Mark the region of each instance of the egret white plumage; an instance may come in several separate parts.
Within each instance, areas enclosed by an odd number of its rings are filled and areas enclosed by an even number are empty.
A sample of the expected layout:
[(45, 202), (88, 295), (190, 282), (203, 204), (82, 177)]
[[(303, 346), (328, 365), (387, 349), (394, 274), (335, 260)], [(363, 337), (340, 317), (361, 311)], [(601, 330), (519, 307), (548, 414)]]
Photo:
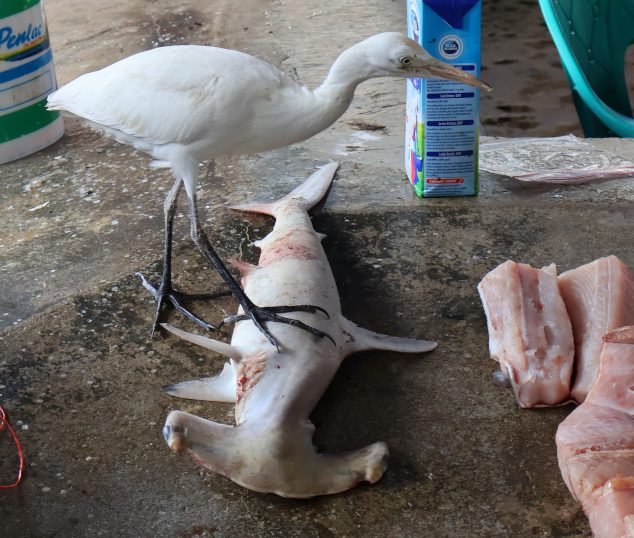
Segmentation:
[[(120, 142), (150, 154), (154, 159), (153, 166), (171, 168), (175, 181), (165, 201), (165, 248), (162, 280), (155, 294), (158, 302), (155, 324), (166, 298), (180, 311), (201, 325), (210, 327), (183, 308), (171, 284), (171, 250), (173, 221), (178, 197), (184, 184), (189, 202), (191, 227), (190, 235), (201, 252), (219, 272), (238, 299), (245, 312), (275, 346), (276, 341), (262, 324), (267, 320), (294, 324), (298, 322), (278, 314), (314, 308), (307, 305), (269, 308), (256, 306), (250, 301), (213, 249), (202, 227), (197, 207), (195, 188), (199, 163), (224, 154), (249, 154), (281, 147), (307, 139), (330, 126), (347, 110), (358, 84), (368, 79), (383, 76), (410, 78), (436, 77), (459, 81), (489, 90), (485, 83), (461, 70), (434, 59), (416, 42), (396, 32), (386, 32), (371, 37), (344, 51), (333, 64), (324, 82), (314, 90), (292, 80), (277, 68), (252, 56), (236, 51), (207, 46), (186, 45), (157, 48), (133, 55), (98, 71), (83, 75), (48, 96), (48, 109), (66, 111), (82, 118)], [(325, 336), (309, 327), (302, 327), (320, 335)]]

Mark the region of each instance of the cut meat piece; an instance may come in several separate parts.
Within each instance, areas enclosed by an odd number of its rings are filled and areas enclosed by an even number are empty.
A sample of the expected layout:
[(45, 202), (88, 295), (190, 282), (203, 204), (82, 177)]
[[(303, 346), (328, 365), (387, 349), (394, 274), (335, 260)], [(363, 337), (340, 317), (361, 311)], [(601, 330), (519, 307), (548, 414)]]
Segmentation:
[(503, 373), (509, 379), (520, 406), (554, 405), (566, 401), (569, 395), (574, 355), (574, 344), (570, 321), (558, 287), (555, 264), (539, 269), (509, 260), (485, 275), (478, 287), (487, 318), (489, 337), (489, 348), (491, 357), (499, 362)]
[(596, 378), (603, 335), (619, 327), (634, 325), (634, 281), (628, 268), (615, 256), (609, 256), (563, 273), (559, 277), (559, 286), (572, 324), (575, 346), (575, 368), (571, 395), (577, 402), (583, 403)]
[(583, 404), (573, 411), (559, 426), (556, 437), (559, 465), (564, 479), (573, 496), (581, 503), (590, 523), (595, 538), (615, 538), (634, 537), (634, 325), (611, 332), (605, 336), (600, 358), (599, 372), (595, 382)]
[(634, 477), (617, 477), (608, 481), (605, 486), (596, 492), (593, 496), (592, 501), (594, 505), (592, 510), (588, 512), (589, 521), (595, 538), (621, 538), (634, 537)]

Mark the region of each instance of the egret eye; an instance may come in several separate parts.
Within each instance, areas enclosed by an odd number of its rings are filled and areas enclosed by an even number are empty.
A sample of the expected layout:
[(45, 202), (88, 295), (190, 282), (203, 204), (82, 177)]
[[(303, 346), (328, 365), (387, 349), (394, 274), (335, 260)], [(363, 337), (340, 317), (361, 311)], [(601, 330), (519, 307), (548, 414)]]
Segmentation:
[(403, 57), (399, 60), (401, 65), (406, 66), (410, 65), (412, 61), (412, 59), (413, 58), (405, 56), (407, 57)]

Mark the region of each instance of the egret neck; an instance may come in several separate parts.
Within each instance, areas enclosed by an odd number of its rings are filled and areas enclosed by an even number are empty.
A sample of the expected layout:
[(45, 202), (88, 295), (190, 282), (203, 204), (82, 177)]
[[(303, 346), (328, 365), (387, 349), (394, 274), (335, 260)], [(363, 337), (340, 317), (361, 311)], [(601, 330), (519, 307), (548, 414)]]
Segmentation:
[[(253, 137), (250, 147), (261, 151), (263, 145), (268, 145), (272, 148), (290, 144), (308, 139), (332, 125), (348, 108), (352, 100), (357, 85), (368, 78), (367, 70), (360, 72), (358, 64), (349, 50), (341, 54), (331, 68), (325, 81), (314, 90), (299, 84), (294, 84), (283, 89), (273, 100), (267, 110), (258, 110), (260, 121), (254, 122), (256, 127), (262, 128), (263, 132)], [(276, 136), (272, 139), (271, 132), (275, 132)]]
[(324, 82), (312, 92), (319, 103), (323, 103), (324, 115), (333, 122), (344, 113), (350, 104), (357, 86), (362, 82), (377, 75), (375, 73), (373, 67), (366, 59), (362, 44), (358, 44), (342, 52), (332, 66)]

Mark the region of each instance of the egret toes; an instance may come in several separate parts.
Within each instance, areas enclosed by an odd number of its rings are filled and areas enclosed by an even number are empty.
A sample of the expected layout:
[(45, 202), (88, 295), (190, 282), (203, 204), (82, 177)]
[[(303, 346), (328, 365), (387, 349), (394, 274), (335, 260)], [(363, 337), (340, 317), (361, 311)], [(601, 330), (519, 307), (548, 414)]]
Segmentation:
[(224, 291), (212, 294), (186, 294), (172, 290), (171, 284), (166, 285), (163, 283), (157, 288), (152, 285), (145, 277), (142, 273), (137, 272), (136, 275), (140, 277), (144, 288), (157, 300), (157, 305), (153, 327), (153, 332), (160, 323), (160, 315), (164, 305), (166, 305), (166, 299), (171, 304), (174, 309), (190, 320), (206, 330), (213, 330), (217, 328), (214, 325), (210, 324), (196, 316), (180, 303), (184, 300), (197, 300), (212, 299), (228, 295), (230, 291)]
[(157, 307), (153, 327), (153, 331), (159, 326), (161, 312), (167, 300), (175, 310), (191, 321), (206, 330), (218, 330), (227, 324), (251, 319), (258, 329), (264, 334), (271, 344), (279, 350), (279, 343), (271, 333), (263, 326), (264, 322), (269, 321), (287, 324), (305, 330), (318, 337), (327, 338), (336, 345), (334, 339), (326, 333), (295, 319), (281, 316), (278, 314), (301, 311), (311, 313), (322, 312), (329, 319), (329, 314), (321, 307), (310, 305), (259, 307), (255, 305), (243, 294), (237, 299), (246, 298), (246, 304), (241, 304), (246, 314), (229, 316), (223, 319), (217, 327), (199, 318), (180, 303), (184, 300), (197, 300), (212, 299), (231, 294), (229, 290), (213, 294), (186, 294), (172, 290), (171, 284), (167, 285), (162, 284), (157, 288), (150, 283), (141, 272), (135, 274), (140, 277), (143, 286), (157, 301)]
[(300, 311), (314, 313), (321, 311), (330, 319), (329, 314), (321, 307), (310, 305), (280, 306), (269, 307), (259, 307), (251, 304), (246, 308), (244, 307), (246, 314), (228, 316), (222, 320), (218, 327), (219, 329), (225, 324), (248, 320), (252, 320), (256, 326), (279, 351), (279, 343), (262, 324), (267, 321), (287, 324), (304, 330), (320, 338), (327, 338), (336, 346), (334, 339), (328, 334), (304, 323), (296, 319), (281, 316), (278, 314), (285, 313), (296, 312)]

